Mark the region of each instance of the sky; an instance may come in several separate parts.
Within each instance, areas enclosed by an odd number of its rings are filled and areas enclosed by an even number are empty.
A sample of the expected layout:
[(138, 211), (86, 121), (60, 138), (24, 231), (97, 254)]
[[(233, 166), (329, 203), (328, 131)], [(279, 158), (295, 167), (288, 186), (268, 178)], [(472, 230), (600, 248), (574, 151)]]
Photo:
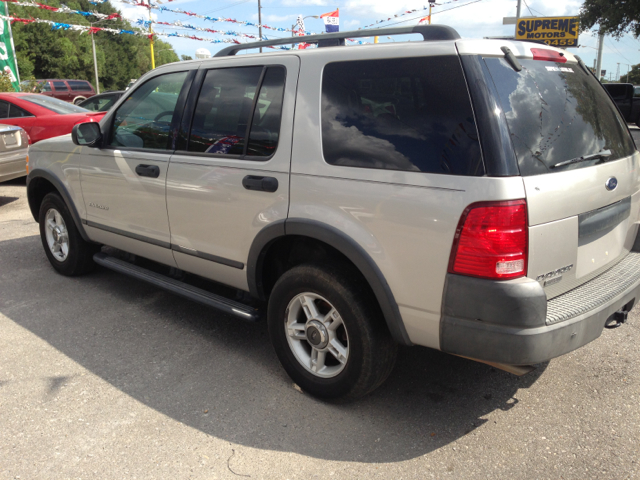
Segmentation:
[[(355, 30), (366, 27), (409, 10), (420, 9), (418, 13), (401, 16), (379, 23), (377, 27), (404, 26), (414, 25), (429, 12), (423, 9), (429, 1), (400, 0), (261, 0), (263, 24), (275, 27), (292, 28), (298, 15), (309, 16), (318, 15), (340, 9), (340, 31)], [(512, 34), (516, 26), (502, 24), (502, 18), (516, 16), (517, 0), (439, 0), (433, 10), (432, 23), (448, 25), (456, 29), (462, 38), (482, 38), (488, 36), (503, 36)], [(258, 23), (258, 0), (155, 0), (167, 8), (180, 9), (213, 17), (221, 17)], [(626, 74), (631, 65), (640, 63), (640, 41), (626, 34), (619, 40), (609, 37), (605, 37), (602, 69), (607, 70), (606, 77), (614, 79), (618, 68), (621, 75)], [(583, 2), (579, 0), (522, 0), (521, 16), (576, 16)], [(257, 28), (229, 23), (216, 23), (186, 15), (152, 10), (155, 20), (172, 23), (181, 22), (201, 27), (257, 35)], [(194, 58), (196, 49), (205, 48), (214, 53), (227, 45), (176, 38), (161, 38), (171, 43), (178, 55), (186, 54)], [(597, 34), (592, 31), (580, 34), (579, 48), (570, 48), (571, 52), (580, 55), (587, 65), (593, 66), (597, 51)], [(126, 18), (134, 22), (139, 19), (148, 17), (147, 9), (127, 4), (117, 0), (110, 0), (112, 5), (121, 11)], [(234, 38), (233, 37), (157, 25), (153, 30), (169, 33), (176, 32), (212, 39)], [(305, 23), (306, 30), (315, 33), (320, 33), (325, 29), (322, 19), (306, 18)], [(263, 34), (270, 38), (285, 37), (291, 33), (263, 29)], [(381, 37), (379, 41), (393, 41)]]

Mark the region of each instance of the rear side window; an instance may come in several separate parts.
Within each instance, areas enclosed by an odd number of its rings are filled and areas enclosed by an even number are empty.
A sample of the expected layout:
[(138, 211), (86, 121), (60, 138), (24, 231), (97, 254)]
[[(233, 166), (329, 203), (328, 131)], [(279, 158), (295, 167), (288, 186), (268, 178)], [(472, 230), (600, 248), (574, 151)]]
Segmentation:
[(10, 103), (9, 108), (9, 118), (16, 118), (21, 117), (32, 116), (32, 115), (21, 108), (16, 106)]
[(74, 91), (91, 91), (91, 87), (89, 83), (85, 81), (68, 81), (69, 87)]
[(469, 97), (458, 56), (435, 56), (428, 57), (370, 60), (330, 63), (324, 69), (322, 85), (322, 138), (324, 159), (331, 165), (475, 176), (484, 174), (477, 132)]
[(275, 152), (278, 143), (285, 76), (285, 68), (278, 66), (257, 66), (208, 70), (199, 95), (190, 132), (188, 151), (218, 155), (227, 155), (253, 157), (269, 157)]
[(62, 81), (54, 81), (53, 84), (54, 89), (57, 91), (68, 91), (67, 85)]
[(497, 89), (502, 108), (505, 114), (521, 175), (526, 176), (589, 167), (606, 160), (600, 158), (554, 167), (559, 163), (607, 151), (611, 152), (606, 161), (612, 161), (633, 154), (635, 148), (624, 121), (606, 92), (594, 76), (585, 72), (578, 65), (535, 60), (519, 59), (524, 69), (517, 73), (503, 58), (484, 58)]

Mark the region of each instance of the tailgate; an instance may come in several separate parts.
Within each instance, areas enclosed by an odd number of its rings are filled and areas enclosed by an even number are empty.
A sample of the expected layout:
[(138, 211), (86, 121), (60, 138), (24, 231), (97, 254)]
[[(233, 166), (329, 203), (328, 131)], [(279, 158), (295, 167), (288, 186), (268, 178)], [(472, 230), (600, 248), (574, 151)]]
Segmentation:
[[(535, 59), (531, 54), (518, 59), (523, 69), (517, 71), (504, 57), (485, 57), (484, 61), (496, 87), (525, 187), (529, 219), (529, 252), (528, 277), (539, 280), (550, 299), (601, 274), (627, 255), (633, 246), (637, 230), (640, 197), (639, 154), (636, 149), (625, 122), (599, 82), (581, 66), (556, 53), (557, 61)], [(541, 50), (543, 57), (549, 53)]]

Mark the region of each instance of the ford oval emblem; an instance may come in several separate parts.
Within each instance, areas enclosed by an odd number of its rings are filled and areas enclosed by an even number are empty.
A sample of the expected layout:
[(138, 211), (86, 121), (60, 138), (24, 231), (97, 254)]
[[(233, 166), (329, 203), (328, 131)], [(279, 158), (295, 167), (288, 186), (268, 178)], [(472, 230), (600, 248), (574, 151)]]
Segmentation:
[(616, 178), (615, 177), (611, 177), (606, 181), (605, 186), (608, 191), (612, 191), (615, 190), (618, 184), (618, 182)]

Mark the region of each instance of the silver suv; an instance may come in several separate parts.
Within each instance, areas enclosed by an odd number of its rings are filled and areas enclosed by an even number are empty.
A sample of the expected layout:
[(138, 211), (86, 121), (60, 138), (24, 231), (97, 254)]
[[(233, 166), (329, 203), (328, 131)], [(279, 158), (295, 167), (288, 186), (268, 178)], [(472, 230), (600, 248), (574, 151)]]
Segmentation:
[[(33, 145), (27, 195), (34, 218), (39, 222), (44, 250), (54, 268), (64, 276), (85, 273), (97, 263), (219, 309), (239, 319), (254, 321), (266, 316), (272, 343), (285, 370), (304, 390), (321, 397), (359, 397), (378, 387), (392, 370), (398, 344), (426, 346), (519, 372), (596, 340), (604, 327), (622, 324), (640, 292), (640, 242), (636, 242), (640, 202), (640, 157), (624, 121), (601, 85), (579, 58), (563, 50), (537, 44), (503, 40), (462, 40), (453, 28), (442, 26), (423, 26), (330, 34), (231, 46), (210, 59), (165, 65), (144, 75), (99, 122), (77, 125), (72, 134)], [(246, 292), (229, 299), (130, 260), (139, 257)], [(424, 41), (344, 46), (346, 38), (418, 33)], [(276, 47), (293, 41), (317, 44), (316, 48), (234, 56), (239, 50)]]

